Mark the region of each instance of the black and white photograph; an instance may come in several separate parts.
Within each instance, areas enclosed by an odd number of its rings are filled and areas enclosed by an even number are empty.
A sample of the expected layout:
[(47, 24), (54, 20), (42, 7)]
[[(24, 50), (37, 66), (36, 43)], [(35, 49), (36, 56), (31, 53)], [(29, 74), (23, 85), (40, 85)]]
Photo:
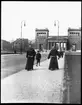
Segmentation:
[(1, 1), (1, 103), (45, 103), (74, 104), (81, 104), (81, 29), (82, 31), (81, 22), (81, 1)]

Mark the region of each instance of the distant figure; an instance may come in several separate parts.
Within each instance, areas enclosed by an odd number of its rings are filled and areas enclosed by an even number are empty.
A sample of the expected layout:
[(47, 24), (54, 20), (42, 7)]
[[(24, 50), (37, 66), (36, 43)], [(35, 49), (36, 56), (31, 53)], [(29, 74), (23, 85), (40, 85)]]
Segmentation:
[(16, 50), (14, 50), (15, 55), (16, 54)]
[(60, 57), (60, 55), (58, 51), (58, 46), (57, 43), (55, 47), (54, 45), (48, 56), (48, 59), (51, 58), (49, 66), (49, 69), (52, 70), (59, 69), (58, 65), (57, 56), (59, 57), (58, 60)]
[(62, 48), (59, 53), (60, 53), (60, 57), (64, 58), (63, 57), (64, 52)]
[(72, 45), (72, 51), (76, 51), (76, 45)]
[(28, 70), (33, 70), (34, 60), (36, 53), (34, 49), (33, 49), (31, 45), (29, 45), (29, 47), (27, 51), (26, 56), (27, 60), (25, 69)]
[(39, 51), (37, 51), (36, 55), (36, 59), (37, 63), (36, 61), (36, 65), (37, 67), (39, 63), (39, 67), (40, 65), (41, 55)]

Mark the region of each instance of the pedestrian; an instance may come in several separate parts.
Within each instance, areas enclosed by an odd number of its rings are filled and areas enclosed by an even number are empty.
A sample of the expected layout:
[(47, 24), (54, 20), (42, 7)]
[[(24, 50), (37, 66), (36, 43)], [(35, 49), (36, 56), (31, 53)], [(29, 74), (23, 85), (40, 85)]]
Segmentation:
[(15, 55), (16, 54), (16, 50), (14, 50)]
[(62, 48), (61, 47), (60, 53), (60, 57), (64, 58), (63, 57), (64, 52)]
[[(48, 56), (48, 59), (50, 59), (49, 70), (55, 70), (55, 69), (59, 69), (59, 67), (58, 67), (58, 60), (57, 60), (57, 56), (58, 56), (58, 59), (60, 58), (60, 55), (58, 51), (58, 45), (56, 44), (56, 46), (53, 46), (53, 48), (51, 50)], [(51, 59), (50, 58), (51, 58)]]
[(29, 45), (29, 47), (27, 51), (26, 56), (27, 60), (25, 69), (29, 71), (29, 70), (33, 70), (34, 60), (36, 53), (34, 49), (33, 50), (32, 45)]
[(39, 63), (39, 67), (40, 65), (41, 56), (40, 51), (37, 51), (36, 56), (36, 65), (37, 67)]

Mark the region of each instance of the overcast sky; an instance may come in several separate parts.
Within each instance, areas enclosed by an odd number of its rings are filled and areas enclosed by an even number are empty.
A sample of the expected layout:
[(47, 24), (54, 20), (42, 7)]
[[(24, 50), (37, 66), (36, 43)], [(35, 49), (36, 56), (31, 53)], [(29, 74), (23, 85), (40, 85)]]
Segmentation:
[(36, 28), (41, 29), (48, 28), (49, 30), (49, 35), (55, 35), (56, 37), (58, 30), (58, 25), (56, 20), (56, 26), (54, 26), (55, 19), (59, 21), (59, 35), (67, 35), (68, 33), (67, 34), (68, 27), (73, 28), (80, 28), (81, 26), (81, 2), (62, 2), (39, 2), (41, 1), (35, 2), (29, 1), (25, 2), (17, 1), (19, 2), (13, 1), (2, 1), (1, 4), (1, 38), (8, 41), (13, 40), (14, 40), (21, 37), (21, 21), (24, 20), (25, 20), (26, 24), (25, 28), (23, 22), (22, 25), (22, 37), (24, 38), (28, 38), (30, 40), (35, 39), (35, 30)]

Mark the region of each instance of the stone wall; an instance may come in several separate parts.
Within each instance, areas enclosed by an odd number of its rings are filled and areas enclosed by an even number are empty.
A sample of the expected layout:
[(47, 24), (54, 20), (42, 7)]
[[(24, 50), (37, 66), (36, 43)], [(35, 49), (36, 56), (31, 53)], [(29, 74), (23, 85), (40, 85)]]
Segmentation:
[(80, 102), (81, 100), (81, 52), (66, 52), (65, 55), (65, 66), (64, 64), (65, 69), (64, 69), (65, 83), (64, 83), (66, 90), (65, 88), (64, 94), (64, 98), (63, 103), (76, 103), (74, 104), (78, 103), (82, 103)]
[(76, 46), (76, 50), (81, 50), (81, 29), (68, 29), (68, 40), (70, 45), (70, 49), (74, 43)]

